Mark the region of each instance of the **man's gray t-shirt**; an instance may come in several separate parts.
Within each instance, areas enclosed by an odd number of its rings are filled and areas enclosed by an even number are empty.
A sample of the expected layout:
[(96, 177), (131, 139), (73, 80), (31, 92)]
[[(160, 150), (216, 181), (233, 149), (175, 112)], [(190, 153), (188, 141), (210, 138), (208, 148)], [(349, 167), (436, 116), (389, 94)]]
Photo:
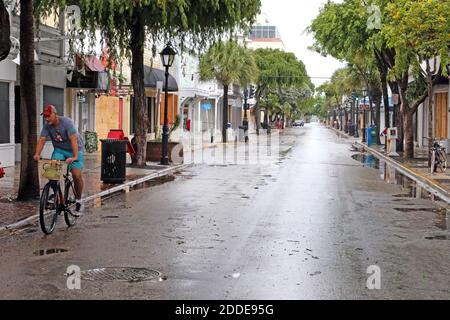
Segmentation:
[(59, 123), (55, 126), (45, 123), (42, 129), (40, 136), (42, 137), (51, 138), (52, 143), (55, 149), (57, 148), (63, 150), (73, 152), (69, 137), (74, 134), (77, 134), (78, 139), (78, 147), (79, 151), (83, 152), (84, 144), (82, 138), (75, 127), (73, 122), (70, 118), (59, 116)]

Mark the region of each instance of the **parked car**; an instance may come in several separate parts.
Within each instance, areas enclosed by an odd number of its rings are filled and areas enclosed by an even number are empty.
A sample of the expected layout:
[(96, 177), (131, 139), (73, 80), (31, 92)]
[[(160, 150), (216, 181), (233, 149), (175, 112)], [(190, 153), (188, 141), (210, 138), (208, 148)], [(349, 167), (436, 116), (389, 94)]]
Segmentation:
[(300, 127), (304, 126), (304, 121), (302, 120), (295, 120), (293, 124), (293, 127), (297, 127), (300, 126)]

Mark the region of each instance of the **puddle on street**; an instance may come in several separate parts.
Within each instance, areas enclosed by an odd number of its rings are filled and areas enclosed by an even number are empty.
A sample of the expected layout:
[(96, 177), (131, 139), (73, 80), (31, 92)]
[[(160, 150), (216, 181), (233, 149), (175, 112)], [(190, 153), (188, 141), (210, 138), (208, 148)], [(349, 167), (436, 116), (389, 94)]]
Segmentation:
[[(405, 213), (412, 212), (428, 212), (435, 213), (434, 226), (442, 230), (448, 230), (449, 223), (448, 218), (447, 204), (438, 197), (431, 193), (411, 179), (400, 173), (384, 161), (378, 159), (372, 155), (365, 153), (359, 153), (352, 156), (353, 159), (363, 163), (363, 167), (378, 169), (380, 179), (387, 183), (398, 185), (404, 190), (400, 193), (392, 195), (395, 199), (392, 201), (399, 202), (404, 202), (404, 205), (415, 205), (409, 201), (415, 199), (422, 199), (431, 200), (436, 207), (403, 207), (393, 208), (394, 210)], [(402, 205), (402, 203), (397, 204)]]
[(378, 159), (372, 155), (367, 154), (363, 153), (359, 153), (352, 156), (353, 159), (362, 163), (364, 167), (368, 167), (372, 168), (379, 169), (380, 163), (379, 159)]
[(35, 256), (43, 256), (47, 255), (58, 254), (66, 252), (68, 252), (68, 250), (67, 249), (55, 248), (54, 249), (38, 250), (37, 249), (34, 253)]
[(387, 183), (391, 184), (395, 184), (400, 186), (407, 192), (393, 195), (393, 197), (398, 198), (409, 198), (430, 199), (435, 201), (439, 201), (440, 199), (429, 192), (424, 188), (418, 185), (411, 179), (398, 172), (391, 166), (383, 161), (381, 161), (372, 155), (365, 153), (359, 153), (352, 156), (353, 159), (362, 163), (364, 167), (373, 168), (379, 170), (380, 178)]
[[(169, 182), (176, 180), (176, 175), (166, 175), (168, 176), (159, 177), (149, 180), (131, 187), (128, 187), (124, 190), (119, 191), (112, 194), (99, 197), (95, 198), (93, 202), (93, 208), (99, 208), (104, 207), (109, 205), (107, 200), (116, 199), (125, 199), (125, 194), (135, 190), (140, 190), (162, 185)], [(125, 203), (122, 208), (115, 208), (118, 209), (129, 209)], [(105, 218), (117, 218), (114, 216), (109, 216)], [(116, 202), (111, 202), (114, 203)]]
[(394, 210), (402, 212), (418, 212), (423, 211), (428, 212), (432, 212), (435, 210), (432, 208), (394, 208)]
[(149, 188), (156, 186), (162, 185), (168, 182), (174, 181), (176, 179), (175, 175), (169, 175), (161, 177), (160, 177), (146, 181), (140, 184), (138, 184), (132, 187), (131, 189), (134, 190), (139, 190)]
[(450, 236), (446, 235), (439, 235), (435, 236), (430, 236), (424, 237), (424, 239), (429, 240), (450, 240)]

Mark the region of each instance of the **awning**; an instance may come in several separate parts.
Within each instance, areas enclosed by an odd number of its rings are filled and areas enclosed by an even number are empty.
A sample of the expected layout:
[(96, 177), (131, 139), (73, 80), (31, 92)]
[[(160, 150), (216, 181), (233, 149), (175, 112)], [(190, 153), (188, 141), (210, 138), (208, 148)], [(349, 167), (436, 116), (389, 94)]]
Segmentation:
[(87, 70), (92, 71), (100, 72), (104, 72), (106, 71), (105, 67), (101, 61), (94, 56), (87, 56), (84, 58), (84, 62)]
[(70, 82), (68, 78), (67, 85), (68, 88), (93, 89), (104, 91), (108, 90), (109, 78), (108, 74), (105, 70), (104, 66), (100, 60), (94, 56), (86, 56), (82, 57), (78, 55), (76, 57), (76, 69), (74, 70), (70, 80)]
[[(157, 86), (157, 82), (160, 81), (163, 83), (163, 90), (165, 90), (165, 71), (153, 68), (147, 67), (149, 66), (144, 66), (144, 86), (148, 88), (156, 88)], [(178, 86), (176, 80), (173, 76), (169, 74), (168, 85), (168, 91), (171, 92), (175, 92), (179, 91)]]

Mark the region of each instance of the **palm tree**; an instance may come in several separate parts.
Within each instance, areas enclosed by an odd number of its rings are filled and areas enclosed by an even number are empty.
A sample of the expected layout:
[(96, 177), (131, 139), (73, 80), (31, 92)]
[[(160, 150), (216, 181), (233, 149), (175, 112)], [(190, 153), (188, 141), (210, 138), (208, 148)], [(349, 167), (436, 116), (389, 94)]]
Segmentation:
[(223, 112), (222, 139), (223, 143), (227, 141), (226, 133), (228, 120), (228, 87), (234, 83), (238, 83), (243, 86), (247, 86), (256, 78), (257, 72), (257, 67), (252, 52), (248, 49), (239, 45), (236, 41), (230, 40), (226, 42), (219, 42), (213, 45), (205, 54), (200, 57), (200, 78), (205, 81), (210, 80), (216, 80), (223, 85), (224, 94), (223, 99)]

